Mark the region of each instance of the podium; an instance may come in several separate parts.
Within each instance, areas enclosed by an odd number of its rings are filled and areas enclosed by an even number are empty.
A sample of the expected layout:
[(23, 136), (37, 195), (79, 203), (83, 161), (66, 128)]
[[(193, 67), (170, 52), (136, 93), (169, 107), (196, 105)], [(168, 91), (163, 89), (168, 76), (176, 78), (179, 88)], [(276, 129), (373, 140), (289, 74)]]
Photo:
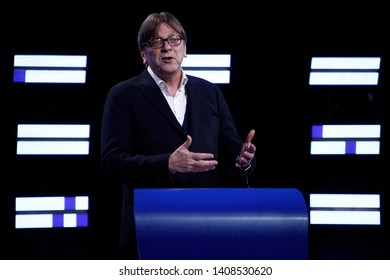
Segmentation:
[(300, 191), (294, 188), (215, 188), (181, 189), (159, 189), (134, 189), (134, 214), (139, 254), (140, 260), (254, 260), (258, 259), (279, 260), (308, 259), (308, 216), (306, 203)]

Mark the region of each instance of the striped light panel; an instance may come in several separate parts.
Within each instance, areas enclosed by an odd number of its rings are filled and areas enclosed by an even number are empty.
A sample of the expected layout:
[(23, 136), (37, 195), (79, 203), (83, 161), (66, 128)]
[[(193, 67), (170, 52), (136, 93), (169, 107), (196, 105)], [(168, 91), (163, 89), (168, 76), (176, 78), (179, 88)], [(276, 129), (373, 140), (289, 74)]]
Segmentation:
[(89, 196), (49, 196), (47, 197), (17, 197), (15, 201), (15, 209), (16, 213), (15, 218), (15, 229), (40, 228), (60, 228), (83, 227), (88, 227)]
[(380, 155), (380, 143), (381, 125), (312, 125), (312, 138), (310, 151), (311, 155), (367, 155)]
[(191, 54), (186, 57), (183, 61), (182, 65), (183, 69), (186, 74), (196, 76), (207, 80), (214, 83), (223, 84), (230, 84), (230, 74), (231, 56), (222, 54), (218, 55), (204, 54), (206, 55), (196, 54)]
[(86, 74), (87, 56), (83, 55), (14, 55), (14, 82), (17, 83), (86, 83)]
[(381, 58), (379, 57), (313, 57), (311, 61), (311, 71), (309, 79), (309, 85), (378, 85), (379, 74)]
[(321, 224), (344, 225), (381, 225), (380, 200), (380, 194), (310, 194), (310, 224)]
[(17, 155), (89, 155), (89, 149), (90, 125), (84, 125), (76, 124), (78, 125), (64, 124), (19, 124), (17, 130)]

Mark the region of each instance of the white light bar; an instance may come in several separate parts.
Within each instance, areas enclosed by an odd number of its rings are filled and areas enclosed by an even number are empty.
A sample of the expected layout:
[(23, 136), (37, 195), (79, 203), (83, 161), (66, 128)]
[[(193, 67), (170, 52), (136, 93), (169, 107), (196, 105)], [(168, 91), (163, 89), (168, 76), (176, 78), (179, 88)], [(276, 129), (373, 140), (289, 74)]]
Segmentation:
[(86, 70), (26, 70), (22, 73), (24, 76), (24, 82), (27, 83), (85, 83), (86, 79)]
[(17, 144), (17, 155), (89, 155), (89, 146), (90, 126), (88, 125), (46, 124), (19, 124), (17, 134), (18, 139)]
[(17, 197), (15, 200), (15, 211), (42, 211), (57, 210), (55, 211), (62, 210), (88, 210), (89, 204), (89, 200), (88, 196), (65, 197), (61, 196), (56, 196), (52, 197), (49, 196), (45, 197)]
[(380, 225), (380, 194), (310, 194), (310, 205), (311, 209), (310, 214), (310, 223), (314, 224), (363, 225)]
[(329, 207), (348, 208), (352, 207), (375, 208), (380, 208), (380, 194), (310, 194), (310, 207)]
[(83, 55), (14, 55), (14, 82), (29, 83), (85, 83), (86, 79), (86, 73), (87, 57)]
[(89, 155), (89, 141), (38, 141), (40, 142), (32, 141), (17, 141), (17, 155)]
[(310, 210), (310, 224), (316, 224), (349, 225), (380, 225), (380, 211), (355, 211), (357, 210), (349, 211), (328, 211)]
[(310, 152), (311, 155), (344, 155), (348, 154), (365, 155), (380, 155), (380, 141), (349, 141), (351, 142), (343, 141), (311, 141)]
[(379, 70), (380, 66), (381, 58), (379, 57), (313, 57), (311, 61), (311, 69), (366, 69)]
[[(85, 223), (81, 223), (77, 220), (83, 219), (87, 219), (87, 214), (63, 214), (59, 215), (49, 214), (17, 214), (15, 217), (15, 229), (38, 228), (52, 228), (65, 227), (63, 228), (70, 227), (86, 227)], [(57, 225), (56, 220), (61, 220), (61, 225)]]
[(379, 74), (377, 73), (362, 72), (356, 73), (332, 72), (334, 73), (311, 73), (310, 75), (309, 84), (312, 85), (378, 85)]
[(214, 83), (222, 84), (226, 84), (229, 83), (230, 79), (230, 71), (226, 71), (220, 70), (216, 71), (196, 70), (185, 70), (185, 74), (191, 75), (205, 79)]
[(332, 154), (337, 155), (351, 154), (362, 155), (376, 155), (380, 154), (380, 143), (379, 139), (381, 135), (381, 125), (312, 125), (312, 138), (310, 152), (313, 155), (328, 155)]
[(51, 214), (28, 214), (30, 215), (17, 214), (15, 217), (15, 227), (16, 229), (27, 228), (52, 228), (53, 226), (53, 215)]
[(20, 138), (89, 138), (90, 134), (90, 125), (81, 125), (59, 124), (18, 124), (17, 137)]
[(309, 84), (312, 85), (378, 85), (380, 64), (381, 58), (379, 57), (313, 57), (311, 63), (311, 71), (309, 79)]
[(318, 125), (312, 127), (312, 136), (317, 138), (321, 137), (322, 138), (379, 138), (381, 131), (381, 125)]
[(83, 55), (14, 55), (14, 67), (54, 67), (52, 68), (59, 67), (80, 67), (82, 68), (87, 66), (87, 57)]
[(219, 54), (204, 54), (206, 55), (200, 54), (190, 54), (183, 60), (182, 65), (182, 67), (222, 67), (229, 68), (231, 65), (231, 55)]
[(230, 83), (230, 76), (231, 56), (221, 54), (217, 55), (205, 54), (207, 55), (195, 54), (191, 54), (186, 57), (183, 61), (182, 65), (183, 69), (186, 74), (196, 76), (207, 80), (214, 83), (222, 84), (226, 84)]
[(89, 197), (87, 196), (78, 196), (72, 197), (68, 196), (64, 197), (60, 196), (56, 197), (17, 197), (15, 201), (15, 209), (16, 213), (15, 218), (15, 229), (36, 228), (47, 228), (70, 227), (87, 227), (88, 223)]

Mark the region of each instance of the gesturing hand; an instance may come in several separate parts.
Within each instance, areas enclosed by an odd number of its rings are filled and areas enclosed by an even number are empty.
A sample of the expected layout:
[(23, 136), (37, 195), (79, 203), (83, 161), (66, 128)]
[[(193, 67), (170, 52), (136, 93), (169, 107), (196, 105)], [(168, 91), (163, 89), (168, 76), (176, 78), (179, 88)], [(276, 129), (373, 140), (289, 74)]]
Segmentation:
[(253, 130), (250, 130), (243, 145), (241, 149), (240, 154), (237, 158), (236, 167), (243, 169), (245, 169), (249, 167), (250, 166), (253, 159), (256, 151), (256, 147), (252, 142), (253, 138), (255, 134), (255, 130), (251, 129)]
[(218, 163), (217, 161), (213, 159), (214, 155), (210, 153), (196, 153), (189, 151), (189, 147), (191, 146), (192, 142), (192, 137), (188, 135), (186, 141), (171, 154), (169, 158), (168, 165), (170, 172), (203, 172), (215, 169)]

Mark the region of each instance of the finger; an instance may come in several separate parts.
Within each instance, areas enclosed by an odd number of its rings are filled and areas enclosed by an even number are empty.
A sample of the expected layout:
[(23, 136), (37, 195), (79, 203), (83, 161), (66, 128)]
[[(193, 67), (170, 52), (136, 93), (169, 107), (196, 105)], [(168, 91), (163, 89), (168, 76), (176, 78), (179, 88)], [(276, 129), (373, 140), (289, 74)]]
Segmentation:
[(181, 145), (179, 149), (182, 148), (189, 149), (190, 145), (191, 147), (192, 141), (192, 137), (189, 135), (187, 135), (187, 140)]
[(255, 130), (251, 129), (253, 130), (250, 130), (246, 138), (246, 139), (245, 143), (249, 146), (251, 143), (255, 134)]
[(214, 155), (210, 153), (193, 153), (192, 158), (195, 160), (206, 160), (213, 159), (214, 157)]

